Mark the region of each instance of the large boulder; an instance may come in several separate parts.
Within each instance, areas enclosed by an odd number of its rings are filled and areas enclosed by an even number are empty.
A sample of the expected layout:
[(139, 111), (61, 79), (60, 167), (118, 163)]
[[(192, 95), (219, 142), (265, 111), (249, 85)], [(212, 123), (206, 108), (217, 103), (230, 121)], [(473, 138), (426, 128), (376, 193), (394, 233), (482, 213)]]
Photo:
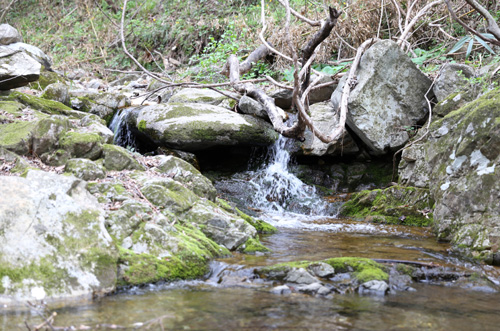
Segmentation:
[[(348, 109), (347, 124), (352, 130), (366, 145), (372, 155), (383, 155), (400, 148), (410, 139), (406, 128), (411, 127), (425, 119), (428, 112), (428, 107), (425, 96), (431, 84), (430, 79), (425, 76), (399, 47), (394, 41), (384, 40), (376, 43), (363, 55), (357, 73), (357, 84), (352, 90), (348, 102)], [(347, 77), (346, 75), (340, 82), (331, 99), (335, 108), (339, 106), (343, 87)]]
[(218, 146), (229, 146), (244, 145), (248, 146), (259, 145), (271, 145), (277, 138), (277, 134), (267, 122), (249, 115), (241, 115), (221, 107), (206, 104), (186, 103), (174, 103), (166, 105), (159, 104), (141, 107), (137, 119), (137, 128), (152, 139), (157, 144), (188, 151), (196, 151)]
[(0, 45), (7, 45), (19, 42), (23, 39), (17, 29), (8, 24), (0, 24)]
[[(314, 156), (337, 155), (347, 155), (354, 154), (359, 152), (359, 148), (347, 131), (337, 142), (324, 143), (311, 132), (308, 128), (305, 133), (305, 141), (300, 146), (300, 154)], [(329, 135), (338, 123), (338, 116), (330, 102), (313, 104), (310, 108), (311, 116), (316, 128), (325, 135)]]
[(0, 46), (0, 90), (7, 90), (23, 86), (38, 79), (40, 74), (41, 66), (37, 61), (27, 54), (21, 51), (11, 49), (9, 46)]
[(497, 89), (489, 92), (476, 100), (436, 121), (430, 127), (430, 134), (426, 135), (423, 141), (408, 148), (403, 152), (399, 173), (401, 182), (408, 185), (424, 187), (428, 187), (436, 202), (434, 213), (434, 229), (440, 239), (449, 240), (458, 247), (468, 250), (471, 255), (500, 265), (500, 206), (498, 202), (500, 197), (500, 91)]
[(115, 290), (117, 278), (117, 265), (118, 253), (112, 239), (104, 227), (104, 211), (99, 205), (97, 201), (85, 188), (86, 183), (72, 176), (65, 176), (39, 171), (28, 171), (26, 178), (0, 175), (0, 262), (2, 266), (0, 270), (0, 303), (9, 305), (29, 300), (39, 300), (66, 299), (84, 296), (90, 298), (94, 295), (104, 294)]
[(50, 70), (52, 65), (52, 59), (47, 55), (40, 49), (38, 47), (20, 42), (12, 43), (7, 46), (10, 50), (19, 52), (23, 52), (27, 54), (38, 62), (45, 67), (46, 70)]
[(97, 115), (103, 119), (109, 124), (111, 121), (115, 113), (120, 109), (126, 108), (132, 104), (129, 98), (122, 94), (108, 93), (86, 93), (88, 92), (81, 93), (74, 90), (70, 90), (70, 96), (75, 97), (72, 101), (73, 108), (86, 112)]

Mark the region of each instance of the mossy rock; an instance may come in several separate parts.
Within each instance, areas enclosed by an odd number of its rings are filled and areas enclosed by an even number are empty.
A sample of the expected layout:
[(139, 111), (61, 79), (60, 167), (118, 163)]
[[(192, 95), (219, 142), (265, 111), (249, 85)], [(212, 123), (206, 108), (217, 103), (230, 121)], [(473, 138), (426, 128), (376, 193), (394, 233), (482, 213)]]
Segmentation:
[(427, 226), (431, 225), (433, 220), (431, 211), (434, 205), (434, 201), (431, 196), (428, 189), (398, 186), (394, 186), (386, 189), (368, 190), (353, 194), (350, 199), (341, 207), (340, 214), (344, 216), (367, 220), (392, 224), (400, 224), (418, 226)]
[(15, 91), (13, 91), (9, 96), (10, 101), (11, 100), (17, 101), (34, 109), (50, 115), (61, 115), (70, 116), (76, 118), (83, 118), (86, 114), (82, 112), (76, 111), (69, 107), (59, 102), (38, 97), (30, 95)]
[(123, 170), (145, 170), (144, 166), (143, 166), (133, 157), (129, 151), (122, 147), (114, 145), (109, 144), (105, 144), (102, 146), (104, 158), (104, 167), (108, 170), (122, 171)]
[(239, 251), (246, 254), (267, 253), (271, 252), (271, 250), (265, 246), (256, 238), (249, 238), (245, 243), (238, 248), (238, 252)]
[(59, 102), (67, 106), (71, 106), (70, 101), (69, 91), (68, 86), (62, 83), (55, 83), (47, 86), (44, 90), (41, 96), (41, 97), (45, 99)]
[(65, 168), (65, 172), (71, 173), (77, 177), (87, 181), (105, 178), (106, 173), (103, 167), (90, 160), (86, 159), (80, 159), (71, 159), (66, 163)]
[(122, 248), (120, 250), (120, 271), (119, 286), (139, 285), (153, 283), (160, 281), (171, 281), (183, 279), (193, 279), (201, 277), (210, 271), (209, 262), (212, 258), (230, 255), (228, 251), (209, 239), (195, 227), (187, 225), (186, 226), (176, 225), (174, 230), (168, 233), (178, 240), (178, 245), (169, 256), (160, 257), (147, 253), (138, 254), (131, 250)]
[(243, 212), (237, 208), (230, 205), (230, 203), (223, 199), (217, 197), (216, 201), (217, 205), (223, 209), (231, 213), (235, 213), (249, 224), (254, 227), (257, 231), (257, 233), (264, 234), (272, 234), (278, 232), (276, 228), (270, 224), (264, 221), (259, 219), (255, 219), (255, 218)]
[(17, 154), (22, 155), (27, 155), (31, 153), (31, 141), (32, 133), (36, 126), (37, 122), (28, 122), (20, 121), (16, 122), (4, 124), (0, 124), (0, 146)]
[(38, 90), (43, 91), (47, 86), (55, 83), (59, 83), (64, 84), (68, 86), (71, 84), (71, 81), (67, 78), (53, 71), (42, 70), (39, 77), (38, 81), (30, 83), (30, 87)]
[(89, 159), (94, 160), (98, 159), (101, 155), (103, 150), (102, 142), (102, 138), (98, 133), (82, 132), (72, 131), (66, 133), (61, 137), (60, 142), (60, 148), (68, 152), (72, 157), (79, 158), (85, 158)]

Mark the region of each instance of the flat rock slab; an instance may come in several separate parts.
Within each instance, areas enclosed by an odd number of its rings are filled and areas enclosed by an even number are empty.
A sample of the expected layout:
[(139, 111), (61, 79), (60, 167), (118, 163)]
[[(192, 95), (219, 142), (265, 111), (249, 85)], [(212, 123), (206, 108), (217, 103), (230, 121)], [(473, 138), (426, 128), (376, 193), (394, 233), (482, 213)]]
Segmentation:
[(241, 115), (221, 107), (206, 104), (188, 103), (174, 103), (165, 105), (161, 104), (141, 107), (136, 121), (137, 128), (158, 144), (172, 148), (189, 151), (197, 151), (219, 146), (232, 146), (243, 145), (248, 146), (259, 145), (263, 146), (272, 144), (278, 136), (269, 123), (249, 115)]
[(24, 86), (31, 82), (38, 80), (40, 73), (41, 67), (40, 63), (27, 54), (21, 51), (11, 49), (7, 46), (0, 46), (0, 90), (7, 90)]

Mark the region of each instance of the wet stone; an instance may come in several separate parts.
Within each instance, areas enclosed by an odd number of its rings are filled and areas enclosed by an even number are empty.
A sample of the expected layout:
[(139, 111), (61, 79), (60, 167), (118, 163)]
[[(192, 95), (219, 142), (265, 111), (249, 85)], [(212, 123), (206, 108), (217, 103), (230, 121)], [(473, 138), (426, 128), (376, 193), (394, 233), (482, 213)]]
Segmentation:
[(285, 277), (285, 281), (293, 283), (302, 284), (308, 284), (317, 283), (319, 280), (306, 271), (304, 268), (300, 268), (296, 269), (292, 269), (292, 270), (288, 272), (287, 276)]
[(319, 263), (312, 264), (307, 267), (308, 271), (312, 273), (314, 275), (318, 277), (325, 278), (327, 278), (333, 275), (334, 275), (335, 271), (333, 267), (332, 266), (328, 264), (323, 262), (319, 262)]
[(362, 294), (381, 295), (382, 297), (388, 291), (389, 287), (387, 283), (383, 281), (375, 280), (374, 280), (361, 284), (358, 291), (361, 295)]
[(286, 295), (291, 293), (291, 289), (286, 285), (280, 285), (282, 286), (278, 286), (271, 289), (271, 293), (283, 295)]

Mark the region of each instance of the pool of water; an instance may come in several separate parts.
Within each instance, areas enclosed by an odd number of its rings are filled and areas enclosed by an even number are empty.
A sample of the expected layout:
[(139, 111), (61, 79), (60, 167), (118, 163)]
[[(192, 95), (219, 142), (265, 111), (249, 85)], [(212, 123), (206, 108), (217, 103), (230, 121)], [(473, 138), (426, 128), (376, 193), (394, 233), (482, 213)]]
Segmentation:
[[(214, 262), (212, 274), (205, 280), (158, 284), (127, 290), (94, 302), (83, 302), (47, 307), (46, 313), (57, 312), (53, 325), (59, 327), (76, 327), (85, 326), (94, 329), (114, 329), (118, 327), (158, 330), (268, 330), (421, 330), (494, 330), (500, 325), (500, 296), (499, 292), (473, 290), (451, 283), (433, 284), (421, 283), (413, 286), (417, 292), (400, 292), (381, 297), (361, 296), (356, 294), (336, 295), (331, 298), (314, 297), (303, 294), (279, 295), (269, 292), (273, 285), (267, 282), (251, 280), (255, 267), (296, 260), (316, 260), (340, 256), (357, 256), (384, 259), (407, 260), (448, 265), (453, 265), (458, 268), (479, 270), (481, 268), (460, 260), (450, 253), (448, 245), (436, 242), (429, 230), (398, 226), (376, 225), (348, 220), (330, 219), (318, 219), (307, 222), (322, 225), (311, 229), (279, 227), (279, 233), (262, 237), (262, 242), (273, 250), (271, 254), (258, 256), (235, 254), (231, 257)], [(0, 329), (5, 330), (26, 330), (25, 321), (34, 326), (43, 322), (35, 309), (26, 310), (2, 312), (0, 316)], [(497, 277), (497, 270), (491, 267), (489, 271), (491, 277)]]

